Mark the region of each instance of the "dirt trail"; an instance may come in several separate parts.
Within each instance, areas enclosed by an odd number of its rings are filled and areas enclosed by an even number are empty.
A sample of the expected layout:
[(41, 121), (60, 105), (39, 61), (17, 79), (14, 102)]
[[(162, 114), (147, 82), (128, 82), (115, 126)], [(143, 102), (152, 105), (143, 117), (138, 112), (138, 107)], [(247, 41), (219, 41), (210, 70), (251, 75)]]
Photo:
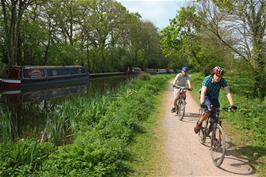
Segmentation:
[(198, 136), (194, 133), (193, 128), (197, 119), (197, 115), (199, 110), (199, 106), (191, 96), (188, 91), (187, 97), (186, 114), (183, 120), (184, 121), (180, 121), (175, 114), (171, 113), (170, 110), (172, 106), (172, 101), (173, 93), (169, 83), (169, 87), (167, 91), (166, 96), (164, 99), (164, 105), (165, 111), (162, 125), (165, 137), (165, 152), (169, 166), (169, 172), (168, 176), (243, 176), (255, 176), (255, 170), (248, 164), (248, 160), (239, 157), (232, 147), (229, 147), (229, 141), (228, 144), (228, 148), (226, 156), (224, 161), (220, 168), (215, 167), (212, 162), (208, 146), (200, 144)]

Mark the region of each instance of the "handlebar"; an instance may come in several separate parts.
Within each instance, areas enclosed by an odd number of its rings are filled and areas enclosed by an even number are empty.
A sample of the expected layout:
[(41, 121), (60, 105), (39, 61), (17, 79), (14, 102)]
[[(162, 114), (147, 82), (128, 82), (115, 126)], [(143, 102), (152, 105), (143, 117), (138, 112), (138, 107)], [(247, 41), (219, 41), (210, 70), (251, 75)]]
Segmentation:
[[(236, 106), (227, 106), (229, 107), (217, 108), (216, 107), (216, 111), (223, 111), (230, 112), (234, 112), (238, 109), (237, 108)], [(208, 107), (204, 104), (201, 104), (201, 108), (203, 108), (203, 109)], [(214, 109), (214, 107), (211, 107), (211, 109)]]
[(178, 85), (173, 85), (174, 88), (180, 89), (184, 91), (186, 90), (191, 91), (193, 90), (191, 89), (186, 87), (176, 86)]
[(237, 108), (236, 106), (228, 106), (230, 107), (225, 107), (220, 110), (222, 110), (228, 112), (234, 112), (238, 109)]

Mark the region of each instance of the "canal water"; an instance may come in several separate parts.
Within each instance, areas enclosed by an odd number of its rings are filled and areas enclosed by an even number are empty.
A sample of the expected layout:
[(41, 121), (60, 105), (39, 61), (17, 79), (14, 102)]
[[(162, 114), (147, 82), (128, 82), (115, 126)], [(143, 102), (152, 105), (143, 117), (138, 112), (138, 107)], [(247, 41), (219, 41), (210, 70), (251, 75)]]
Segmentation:
[(10, 140), (15, 141), (19, 139), (33, 138), (42, 141), (40, 136), (45, 130), (47, 122), (47, 113), (59, 107), (67, 100), (74, 99), (78, 96), (91, 97), (107, 94), (115, 90), (121, 86), (126, 84), (130, 80), (134, 77), (124, 76), (110, 76), (108, 77), (92, 78), (86, 83), (78, 85), (72, 85), (61, 87), (56, 87), (40, 89), (26, 90), (18, 90), (10, 92), (2, 92), (0, 95), (0, 143), (3, 143)]

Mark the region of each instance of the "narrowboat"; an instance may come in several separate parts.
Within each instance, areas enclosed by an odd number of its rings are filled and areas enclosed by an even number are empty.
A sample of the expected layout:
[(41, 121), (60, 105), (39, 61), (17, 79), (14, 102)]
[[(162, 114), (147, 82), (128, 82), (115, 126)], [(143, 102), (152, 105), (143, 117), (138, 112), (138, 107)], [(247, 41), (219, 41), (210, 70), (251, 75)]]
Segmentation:
[(71, 66), (13, 66), (7, 69), (6, 76), (6, 78), (1, 78), (0, 80), (0, 84), (2, 89), (15, 89), (27, 87), (32, 87), (47, 86), (57, 84), (71, 84), (71, 83), (87, 81), (89, 78), (89, 74), (87, 70), (82, 66), (78, 65), (75, 65)]

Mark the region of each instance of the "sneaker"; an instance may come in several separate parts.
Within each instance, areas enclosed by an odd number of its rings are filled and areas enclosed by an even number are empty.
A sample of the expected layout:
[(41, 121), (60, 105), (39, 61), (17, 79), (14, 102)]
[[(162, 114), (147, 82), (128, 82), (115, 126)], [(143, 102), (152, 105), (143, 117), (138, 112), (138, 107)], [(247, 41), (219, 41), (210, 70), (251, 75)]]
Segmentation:
[(176, 112), (175, 108), (173, 107), (171, 110), (172, 113)]
[(198, 121), (195, 126), (194, 128), (194, 132), (197, 134), (199, 131), (201, 127), (201, 123), (202, 122)]

